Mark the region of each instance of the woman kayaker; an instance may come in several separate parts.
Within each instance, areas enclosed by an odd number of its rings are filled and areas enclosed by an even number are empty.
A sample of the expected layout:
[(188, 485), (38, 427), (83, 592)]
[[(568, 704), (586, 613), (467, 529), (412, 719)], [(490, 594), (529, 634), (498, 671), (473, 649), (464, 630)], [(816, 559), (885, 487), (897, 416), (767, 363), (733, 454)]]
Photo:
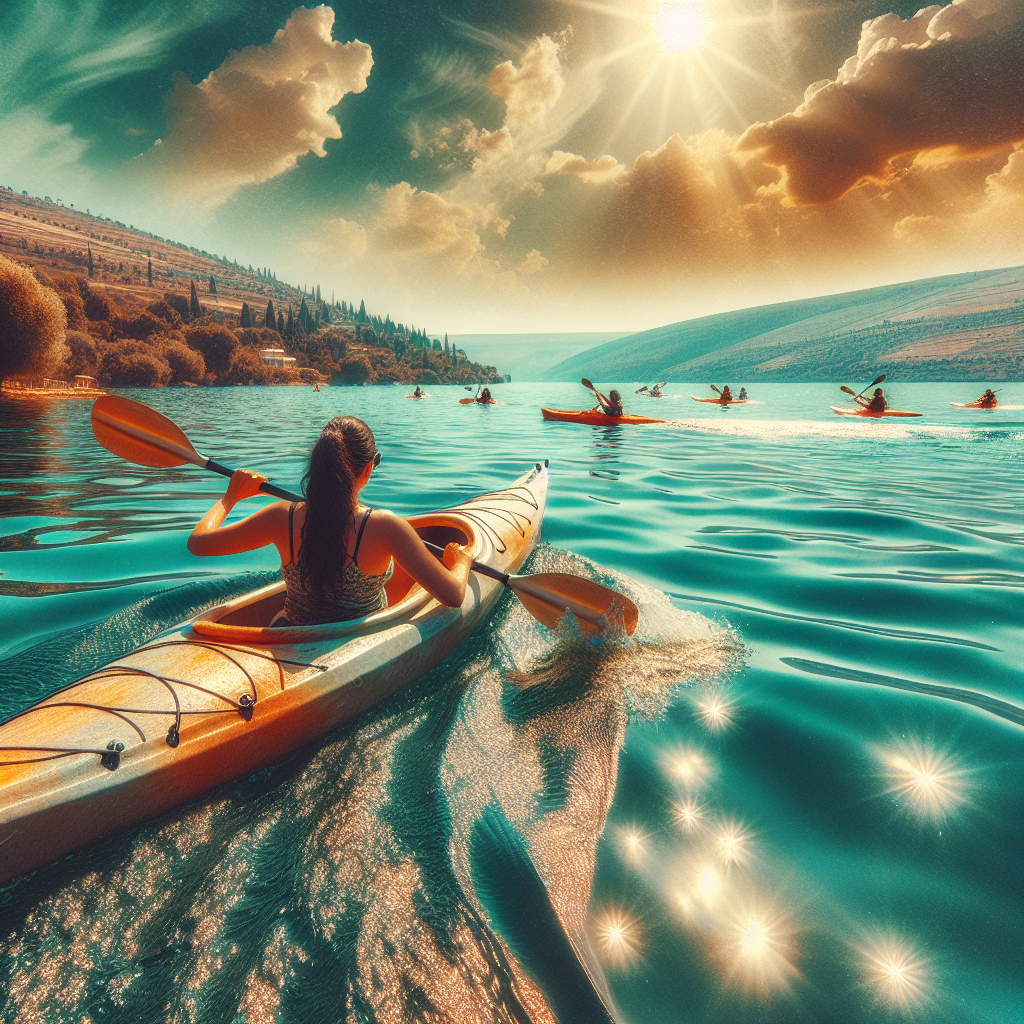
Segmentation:
[(982, 396), (978, 399), (977, 399), (975, 404), (982, 408), (993, 408), (997, 407), (998, 401), (994, 392), (990, 389), (986, 389)]
[(724, 403), (731, 402), (733, 399), (730, 389), (729, 385), (725, 384), (721, 392), (721, 401)]
[(861, 396), (855, 396), (854, 400), (866, 408), (874, 412), (883, 412), (887, 409), (888, 405), (887, 401), (881, 388), (876, 388), (871, 399), (867, 400)]
[(241, 469), (234, 472), (226, 492), (195, 527), (188, 541), (188, 550), (197, 556), (234, 554), (274, 544), (280, 554), (286, 587), (285, 608), (273, 625), (312, 625), (362, 617), (387, 607), (385, 588), (396, 563), (436, 599), (450, 607), (461, 606), (472, 560), (466, 549), (453, 542), (446, 546), (443, 565), (429, 552), (409, 522), (388, 510), (372, 509), (360, 503), (358, 496), (382, 458), (368, 425), (353, 416), (341, 416), (329, 421), (313, 448), (305, 481), (306, 502), (275, 502), (232, 524), (222, 525), (235, 503), (257, 494), (263, 475)]
[(661, 384), (657, 384), (652, 388), (651, 388), (649, 393), (651, 397), (662, 397)]
[[(594, 393), (598, 400), (600, 411), (611, 417), (621, 417), (624, 413), (622, 401), (620, 393), (616, 390), (611, 390), (607, 397), (595, 389)], [(593, 411), (598, 411), (598, 407), (595, 407)]]
[(482, 404), (491, 404), (493, 401), (489, 388), (484, 387), (475, 401)]
[(747, 401), (747, 392), (745, 387), (741, 387), (738, 400), (741, 401)]
[(412, 397), (417, 398), (423, 398), (424, 393), (418, 384), (415, 389)]

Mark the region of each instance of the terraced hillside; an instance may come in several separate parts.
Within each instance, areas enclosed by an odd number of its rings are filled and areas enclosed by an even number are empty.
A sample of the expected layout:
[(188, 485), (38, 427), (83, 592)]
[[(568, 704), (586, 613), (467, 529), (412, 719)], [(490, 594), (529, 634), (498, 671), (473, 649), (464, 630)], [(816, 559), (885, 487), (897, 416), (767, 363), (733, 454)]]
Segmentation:
[(805, 381), (868, 377), (884, 371), (897, 380), (989, 380), (1024, 379), (1024, 267), (936, 278), (713, 315), (639, 333), (588, 350), (554, 365), (544, 376), (551, 380), (575, 380), (584, 375), (603, 380), (680, 380)]

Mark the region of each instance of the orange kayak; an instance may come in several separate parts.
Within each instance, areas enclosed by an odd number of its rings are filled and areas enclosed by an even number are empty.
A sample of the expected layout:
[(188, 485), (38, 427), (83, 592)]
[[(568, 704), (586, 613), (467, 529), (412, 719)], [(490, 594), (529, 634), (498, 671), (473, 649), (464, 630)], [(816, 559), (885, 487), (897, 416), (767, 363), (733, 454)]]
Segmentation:
[(576, 411), (551, 409), (542, 407), (541, 411), (544, 420), (550, 421), (567, 422), (596, 426), (602, 426), (624, 424), (639, 424), (662, 423), (666, 420), (641, 416), (627, 415), (616, 417), (607, 415), (600, 411), (586, 410)]
[[(373, 706), (437, 666), (487, 616), (505, 589), (499, 581), (476, 574), (460, 608), (447, 608), (429, 595), (399, 567), (387, 585), (389, 608), (361, 619), (308, 627), (270, 627), (269, 622), (284, 605), (285, 587), (283, 580), (229, 601), (88, 675), (0, 725), (0, 884), (167, 810), (229, 780), (279, 760), (290, 751)], [(435, 512), (409, 518), (422, 537), (442, 545), (454, 540), (467, 544), (474, 558), (504, 572), (517, 572), (539, 538), (548, 482), (547, 464), (538, 464), (508, 487)]]
[(950, 403), (951, 406), (959, 408), (970, 409), (993, 409), (998, 408), (998, 403), (993, 403), (989, 405), (984, 405), (977, 402), (973, 403)]
[(845, 416), (856, 416), (870, 418), (895, 417), (918, 417), (922, 415), (921, 413), (893, 409), (887, 409), (880, 412), (861, 407), (857, 408), (846, 408), (830, 407), (832, 411), (838, 415)]
[(731, 398), (733, 399), (726, 400), (719, 398), (703, 398), (690, 395), (691, 399), (698, 402), (711, 403), (723, 405), (732, 404), (742, 404), (747, 402), (747, 399)]

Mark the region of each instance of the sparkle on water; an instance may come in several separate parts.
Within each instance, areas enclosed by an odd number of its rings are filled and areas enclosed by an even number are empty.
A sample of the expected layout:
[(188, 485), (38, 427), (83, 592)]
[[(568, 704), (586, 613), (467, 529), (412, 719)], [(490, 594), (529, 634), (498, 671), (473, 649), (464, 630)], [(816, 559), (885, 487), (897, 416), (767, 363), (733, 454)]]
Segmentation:
[(965, 802), (965, 792), (968, 787), (967, 771), (952, 754), (940, 751), (930, 744), (912, 738), (878, 750), (878, 755), (885, 769), (892, 793), (896, 794), (917, 817), (937, 822)]
[(877, 1002), (887, 1004), (902, 1011), (907, 1011), (927, 998), (929, 983), (929, 964), (913, 946), (892, 936), (881, 936), (857, 947), (866, 984)]

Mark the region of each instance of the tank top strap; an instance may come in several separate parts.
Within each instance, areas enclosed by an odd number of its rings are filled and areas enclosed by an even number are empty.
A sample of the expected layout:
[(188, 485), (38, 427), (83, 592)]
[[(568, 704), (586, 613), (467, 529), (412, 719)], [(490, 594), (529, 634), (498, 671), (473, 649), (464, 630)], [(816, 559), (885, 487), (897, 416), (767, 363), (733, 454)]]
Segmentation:
[(372, 512), (372, 509), (368, 509), (361, 521), (358, 531), (355, 545), (352, 557), (352, 563), (357, 565), (358, 553), (365, 526)]

